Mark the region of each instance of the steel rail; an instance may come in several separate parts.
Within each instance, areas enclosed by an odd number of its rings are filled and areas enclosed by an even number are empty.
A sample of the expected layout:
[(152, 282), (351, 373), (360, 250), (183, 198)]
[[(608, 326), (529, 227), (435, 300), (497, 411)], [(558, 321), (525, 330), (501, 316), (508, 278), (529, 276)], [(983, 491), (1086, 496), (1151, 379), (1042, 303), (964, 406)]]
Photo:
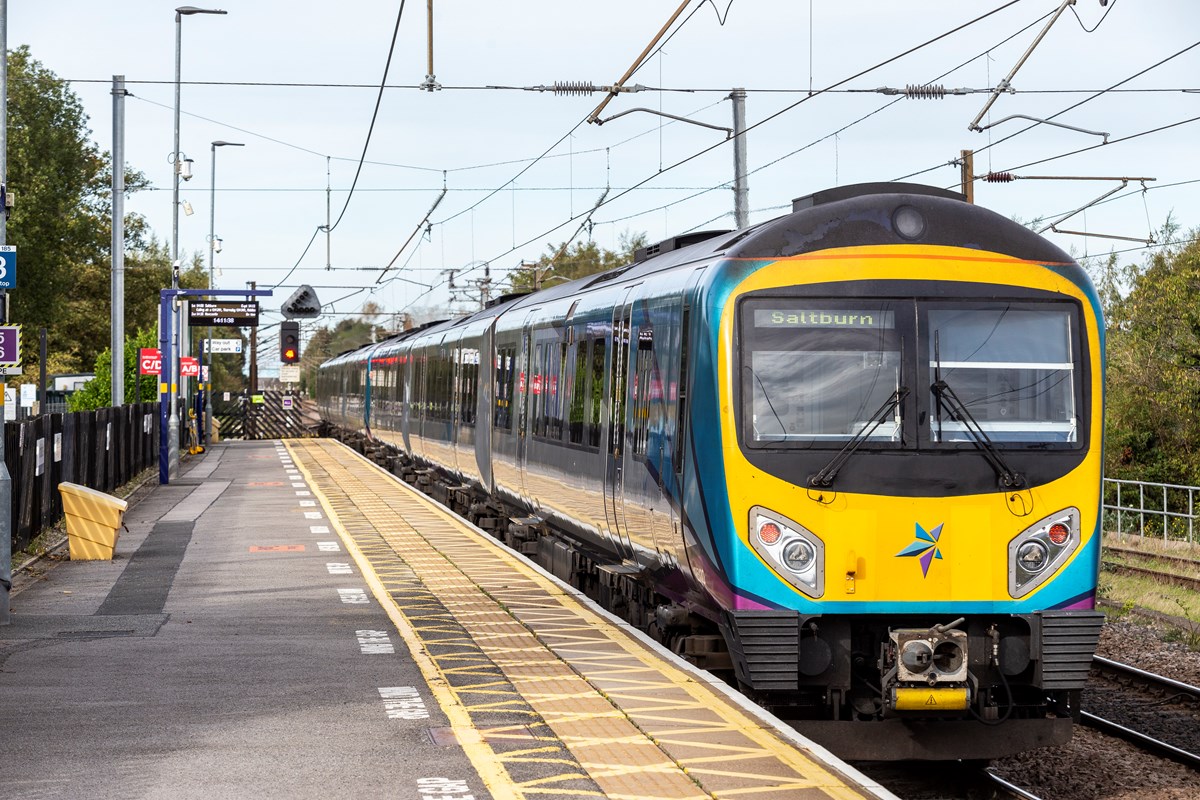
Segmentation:
[(1039, 796), (1033, 794), (1021, 788), (996, 774), (990, 769), (984, 769), (983, 772), (987, 780), (991, 782), (994, 786), (1009, 796), (1018, 800), (1042, 800)]
[(1155, 570), (1147, 568), (1107, 561), (1102, 561), (1102, 566), (1106, 569), (1118, 573), (1153, 578), (1163, 582), (1198, 590), (1200, 590), (1200, 578), (1193, 577)]
[(1200, 702), (1200, 688), (1126, 664), (1099, 656), (1093, 656), (1093, 666), (1100, 671), (1121, 677), (1132, 679), (1147, 687), (1159, 689), (1166, 693), (1185, 694), (1190, 696), (1194, 702)]
[(1105, 544), (1103, 548), (1104, 552), (1119, 555), (1132, 557), (1152, 561), (1160, 561), (1200, 570), (1200, 559), (1196, 559), (1116, 546)]
[(1165, 757), (1200, 771), (1200, 756), (1184, 750), (1113, 722), (1086, 712), (1081, 712), (1080, 718), (1082, 723), (1107, 735), (1122, 739), (1148, 752)]
[[(1168, 758), (1200, 771), (1200, 756), (1114, 722), (1084, 711), (1081, 715), (1081, 722), (1105, 734), (1128, 741), (1142, 749)], [(1165, 694), (1181, 694), (1189, 696), (1193, 703), (1200, 703), (1200, 688), (1119, 662), (1099, 656), (1093, 656), (1093, 668), (1100, 672), (1135, 681), (1145, 687), (1159, 690)]]

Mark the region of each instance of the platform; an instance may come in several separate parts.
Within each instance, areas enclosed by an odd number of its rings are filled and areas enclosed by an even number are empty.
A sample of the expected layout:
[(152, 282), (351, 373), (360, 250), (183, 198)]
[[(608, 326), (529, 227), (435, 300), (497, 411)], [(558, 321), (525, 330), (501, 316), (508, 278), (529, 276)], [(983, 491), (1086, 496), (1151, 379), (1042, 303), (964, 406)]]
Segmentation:
[(787, 729), (707, 673), (698, 672), (528, 562), (340, 444), (325, 439), (217, 444), (170, 486), (155, 486), (129, 510), (114, 562), (65, 562), (30, 580), (12, 597), (13, 625), (0, 629), (0, 695), (4, 696), (6, 761), (23, 769), (5, 772), (2, 793), (18, 797), (303, 797), (332, 796), (426, 798), (847, 798), (892, 796)]

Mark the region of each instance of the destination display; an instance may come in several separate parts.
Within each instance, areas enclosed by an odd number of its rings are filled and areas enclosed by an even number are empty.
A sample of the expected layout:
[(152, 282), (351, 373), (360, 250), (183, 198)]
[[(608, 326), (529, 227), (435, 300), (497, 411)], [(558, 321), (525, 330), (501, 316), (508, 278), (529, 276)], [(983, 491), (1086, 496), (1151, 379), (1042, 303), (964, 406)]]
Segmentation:
[(878, 328), (891, 329), (895, 327), (894, 312), (890, 311), (851, 310), (843, 309), (813, 310), (797, 310), (755, 309), (754, 314), (754, 326), (761, 327), (832, 328)]
[(241, 327), (257, 326), (259, 319), (259, 303), (255, 301), (247, 302), (191, 301), (189, 305), (189, 324), (218, 326)]

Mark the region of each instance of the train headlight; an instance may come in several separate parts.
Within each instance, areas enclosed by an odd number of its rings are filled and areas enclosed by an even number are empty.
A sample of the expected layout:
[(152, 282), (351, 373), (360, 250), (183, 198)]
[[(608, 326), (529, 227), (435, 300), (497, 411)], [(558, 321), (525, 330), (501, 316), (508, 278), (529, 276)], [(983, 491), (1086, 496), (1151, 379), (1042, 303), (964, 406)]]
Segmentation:
[(1009, 542), (1009, 592), (1012, 597), (1019, 598), (1028, 594), (1047, 580), (1067, 560), (1080, 544), (1080, 512), (1075, 508), (1069, 508), (1043, 518)]
[(1030, 541), (1018, 547), (1017, 562), (1027, 573), (1034, 574), (1041, 572), (1047, 565), (1049, 558), (1049, 553), (1045, 545), (1037, 541)]
[(815, 562), (816, 554), (815, 548), (808, 542), (802, 539), (797, 539), (790, 542), (782, 551), (782, 558), (784, 565), (794, 572), (800, 574), (809, 571)]
[(750, 513), (750, 542), (755, 551), (783, 578), (809, 597), (820, 598), (824, 592), (824, 546), (822, 540), (810, 531), (791, 520), (767, 509), (755, 506)]
[(917, 240), (924, 235), (926, 228), (926, 221), (919, 210), (912, 206), (904, 205), (899, 207), (893, 212), (892, 219), (893, 228), (900, 237), (909, 240)]

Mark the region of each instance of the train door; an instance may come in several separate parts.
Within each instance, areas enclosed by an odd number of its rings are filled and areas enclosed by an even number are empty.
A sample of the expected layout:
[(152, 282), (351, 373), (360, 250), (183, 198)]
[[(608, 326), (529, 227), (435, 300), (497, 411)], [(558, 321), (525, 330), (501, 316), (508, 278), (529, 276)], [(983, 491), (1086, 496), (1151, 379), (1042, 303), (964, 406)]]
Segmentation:
[(492, 445), (496, 363), (495, 330), (496, 321), (495, 318), (483, 333), (480, 343), (476, 402), (477, 406), (476, 421), (475, 459), (481, 482), (488, 493), (494, 492), (495, 488), (492, 470)]
[(531, 419), (530, 399), (532, 395), (532, 320), (537, 309), (532, 309), (527, 314), (521, 330), (520, 346), (517, 355), (517, 460), (520, 496), (527, 502), (532, 503), (536, 500), (531, 497), (527, 486), (528, 468), (528, 454)]
[(610, 369), (609, 374), (609, 437), (607, 451), (605, 489), (605, 510), (607, 522), (616, 542), (621, 545), (623, 556), (628, 557), (632, 555), (624, 513), (624, 462), (626, 433), (629, 356), (632, 313), (632, 287), (625, 291), (622, 301), (614, 305), (613, 316)]
[(412, 380), (412, 363), (411, 350), (406, 348), (400, 352), (398, 359), (398, 409), (404, 452), (412, 454), (412, 445), (410, 437), (410, 414), (413, 407)]
[[(706, 268), (701, 267), (692, 272), (682, 295), (681, 317), (678, 331), (679, 339), (674, 351), (679, 355), (673, 366), (674, 391), (673, 418), (666, 421), (670, 433), (665, 439), (670, 443), (670, 471), (663, 485), (671, 512), (671, 536), (675, 551), (673, 555), (677, 563), (688, 563), (689, 553), (687, 538), (693, 535), (684, 529), (689, 525), (686, 506), (688, 480), (695, 480), (695, 475), (689, 475), (688, 454), (692, 387), (690, 377), (694, 346), (690, 333), (694, 297)], [(668, 466), (664, 461), (664, 474)]]

